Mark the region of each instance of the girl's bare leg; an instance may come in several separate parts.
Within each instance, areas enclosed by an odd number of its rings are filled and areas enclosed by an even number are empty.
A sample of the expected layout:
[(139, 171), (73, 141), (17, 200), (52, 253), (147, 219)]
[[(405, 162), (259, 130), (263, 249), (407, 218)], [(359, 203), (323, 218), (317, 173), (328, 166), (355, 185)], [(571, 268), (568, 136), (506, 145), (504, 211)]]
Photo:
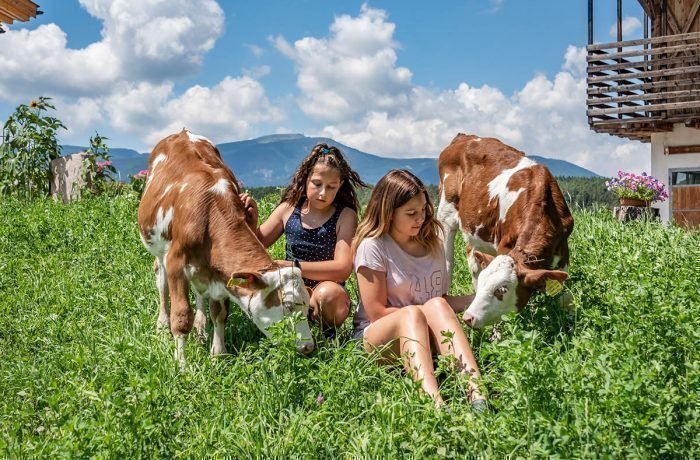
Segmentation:
[(430, 343), (430, 334), (426, 317), (419, 306), (407, 306), (376, 321), (365, 331), (363, 343), (364, 349), (369, 352), (380, 349), (385, 357), (392, 358), (401, 357), (406, 370), (416, 381), (420, 381), (424, 391), (430, 395), (438, 408), (444, 404), (438, 389), (438, 385), (434, 373)]
[(348, 295), (342, 286), (337, 283), (329, 281), (325, 281), (318, 284), (313, 290), (311, 297), (310, 306), (312, 310), (311, 316), (314, 321), (318, 321), (322, 327), (340, 327), (349, 314), (349, 306), (350, 300)]
[[(479, 399), (486, 399), (480, 394), (474, 378), (480, 378), (480, 373), (470, 345), (462, 327), (453, 309), (445, 298), (436, 297), (419, 307), (425, 315), (433, 343), (442, 355), (451, 355), (455, 357), (459, 368), (459, 372), (469, 377), (470, 395), (470, 402)], [(448, 339), (442, 334), (443, 330), (452, 332), (452, 338)]]

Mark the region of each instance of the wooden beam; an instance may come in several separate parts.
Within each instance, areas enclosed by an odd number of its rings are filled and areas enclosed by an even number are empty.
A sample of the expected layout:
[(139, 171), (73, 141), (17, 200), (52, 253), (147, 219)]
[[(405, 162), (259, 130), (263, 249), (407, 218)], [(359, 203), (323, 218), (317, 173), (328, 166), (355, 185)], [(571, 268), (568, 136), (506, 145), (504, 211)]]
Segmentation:
[(667, 155), (681, 154), (700, 153), (700, 145), (687, 145), (683, 146), (666, 146), (664, 150), (664, 154)]
[(653, 6), (653, 4), (652, 0), (638, 0), (641, 5), (644, 11), (647, 15), (653, 19), (656, 17), (656, 12)]
[(654, 112), (670, 110), (695, 109), (700, 109), (700, 100), (681, 102), (658, 104), (653, 104), (636, 107), (624, 107), (605, 109), (592, 109), (587, 111), (588, 116), (606, 115), (615, 114), (631, 114), (637, 112)]
[(670, 26), (672, 34), (675, 35), (681, 34), (681, 28), (672, 10), (668, 9), (667, 12), (668, 21), (668, 25)]
[(655, 45), (661, 43), (668, 43), (681, 41), (694, 40), (700, 38), (700, 32), (693, 32), (687, 34), (671, 35), (651, 38), (630, 40), (619, 42), (612, 42), (590, 45), (586, 47), (589, 52), (593, 51), (617, 48), (621, 46), (626, 47), (647, 44)]
[[(662, 54), (666, 54), (679, 51), (696, 51), (700, 50), (700, 43), (695, 43), (670, 46), (659, 48), (644, 49), (625, 51), (618, 53), (610, 53), (605, 56), (595, 55), (588, 56), (587, 60), (590, 64), (598, 62), (613, 61), (625, 58), (633, 57), (652, 56)], [(643, 63), (643, 61), (628, 61), (632, 63)]]
[(690, 66), (680, 68), (656, 70), (655, 71), (639, 72), (631, 74), (623, 74), (594, 77), (587, 77), (587, 83), (589, 84), (597, 82), (616, 81), (632, 79), (642, 79), (658, 77), (667, 77), (675, 75), (685, 75), (689, 73), (700, 72), (700, 65)]
[(5, 22), (8, 24), (12, 24), (14, 21), (18, 19), (15, 15), (10, 12), (6, 10), (1, 6), (0, 7), (0, 12), (4, 17), (8, 18)]
[(687, 33), (690, 29), (700, 8), (700, 0), (695, 0), (695, 1), (692, 7), (686, 23), (683, 28), (683, 32), (681, 33)]
[(14, 20), (14, 18), (13, 18), (5, 13), (4, 13), (2, 9), (0, 9), (0, 22), (3, 22), (8, 24), (12, 24)]
[(31, 17), (23, 11), (17, 8), (14, 4), (10, 4), (6, 2), (2, 2), (0, 5), (0, 9), (4, 10), (8, 14), (12, 17), (24, 21), (28, 21)]
[(36, 17), (36, 13), (38, 5), (33, 2), (29, 0), (0, 0), (0, 4), (9, 4), (18, 10), (23, 12), (27, 15), (31, 17)]
[(595, 97), (589, 98), (588, 103), (589, 106), (595, 106), (602, 104), (625, 102), (630, 102), (645, 101), (663, 99), (676, 99), (681, 98), (688, 99), (693, 98), (700, 101), (700, 89), (693, 89), (691, 90), (671, 91), (655, 93), (648, 93), (623, 96), (617, 96)]
[(628, 85), (612, 85), (602, 82), (598, 82), (591, 85), (597, 87), (588, 88), (586, 92), (590, 95), (613, 93), (623, 93), (641, 90), (646, 91), (657, 91), (663, 88), (686, 88), (693, 89), (700, 85), (700, 79), (696, 79), (690, 78), (691, 79), (657, 81)]

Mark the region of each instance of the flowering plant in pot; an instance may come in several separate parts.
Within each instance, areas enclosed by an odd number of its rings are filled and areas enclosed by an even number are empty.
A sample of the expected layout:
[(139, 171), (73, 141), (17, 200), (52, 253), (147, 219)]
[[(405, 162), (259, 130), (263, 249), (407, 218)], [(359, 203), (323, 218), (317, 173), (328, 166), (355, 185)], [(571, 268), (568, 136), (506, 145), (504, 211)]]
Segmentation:
[(665, 201), (668, 197), (668, 193), (663, 183), (645, 172), (640, 175), (628, 172), (618, 171), (617, 177), (606, 182), (607, 189), (614, 193), (620, 200), (620, 204), (634, 206), (649, 206), (651, 202), (660, 201)]

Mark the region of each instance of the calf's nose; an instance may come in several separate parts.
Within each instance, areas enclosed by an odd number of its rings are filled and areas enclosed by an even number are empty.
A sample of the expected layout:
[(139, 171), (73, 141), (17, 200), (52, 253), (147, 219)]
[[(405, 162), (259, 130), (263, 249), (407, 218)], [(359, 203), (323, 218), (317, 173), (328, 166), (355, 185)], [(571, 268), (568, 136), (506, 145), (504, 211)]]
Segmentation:
[(314, 345), (313, 341), (309, 341), (311, 342), (306, 342), (302, 344), (297, 346), (297, 350), (300, 354), (304, 355), (308, 355), (309, 354), (314, 350)]
[(463, 319), (464, 321), (468, 326), (473, 328), (474, 327), (475, 319), (472, 315), (466, 312), (465, 312), (463, 316)]

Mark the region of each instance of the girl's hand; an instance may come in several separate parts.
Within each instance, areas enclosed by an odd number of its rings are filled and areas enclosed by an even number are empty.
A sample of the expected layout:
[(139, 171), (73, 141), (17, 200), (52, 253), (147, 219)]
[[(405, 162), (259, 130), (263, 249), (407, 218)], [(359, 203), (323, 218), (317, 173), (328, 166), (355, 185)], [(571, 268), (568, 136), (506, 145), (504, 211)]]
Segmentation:
[(239, 197), (243, 205), (246, 212), (246, 220), (249, 226), (255, 231), (258, 226), (259, 214), (258, 210), (257, 203), (251, 196), (246, 193), (241, 193)]

